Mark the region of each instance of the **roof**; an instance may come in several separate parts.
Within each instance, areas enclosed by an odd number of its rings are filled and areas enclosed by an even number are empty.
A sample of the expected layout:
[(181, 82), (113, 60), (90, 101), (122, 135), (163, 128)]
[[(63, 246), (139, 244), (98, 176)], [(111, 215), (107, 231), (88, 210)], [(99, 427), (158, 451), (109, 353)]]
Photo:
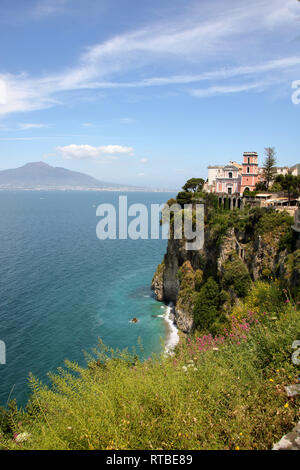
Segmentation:
[(227, 165), (222, 169), (227, 170), (229, 170), (238, 171), (238, 168), (233, 165)]

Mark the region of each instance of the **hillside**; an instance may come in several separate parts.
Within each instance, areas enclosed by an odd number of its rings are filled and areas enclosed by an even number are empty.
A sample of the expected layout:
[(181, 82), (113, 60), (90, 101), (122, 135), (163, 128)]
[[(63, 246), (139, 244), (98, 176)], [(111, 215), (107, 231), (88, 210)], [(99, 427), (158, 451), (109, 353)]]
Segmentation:
[[(42, 162), (32, 162), (34, 163), (29, 163), (19, 168), (0, 171), (0, 189), (109, 189), (120, 190), (128, 187), (117, 184), (100, 181), (92, 177), (85, 174), (73, 171), (60, 167), (54, 167)], [(133, 190), (142, 188), (136, 188), (132, 186), (127, 188)]]
[[(32, 397), (25, 411), (17, 409), (15, 403), (11, 402), (8, 410), (0, 410), (0, 449), (71, 450), (118, 450), (147, 449), (151, 450), (210, 449), (218, 450), (268, 449), (295, 426), (298, 420), (299, 402), (296, 397), (288, 398), (284, 387), (297, 382), (297, 367), (291, 362), (291, 345), (295, 337), (300, 338), (300, 319), (294, 303), (277, 301), (276, 313), (271, 312), (273, 299), (269, 299), (265, 315), (250, 315), (245, 304), (241, 320), (233, 320), (226, 333), (215, 337), (211, 335), (200, 335), (182, 340), (174, 356), (161, 356), (139, 360), (135, 354), (121, 353), (108, 350), (101, 345), (95, 359), (89, 358), (88, 368), (82, 368), (74, 363), (67, 362), (68, 370), (61, 370), (55, 375), (51, 375), (52, 385), (50, 389), (31, 377)], [(256, 298), (259, 294), (258, 288), (254, 292)]]
[[(287, 442), (290, 448), (299, 448), (299, 392), (299, 366), (292, 359), (293, 345), (300, 337), (299, 295), (300, 291), (300, 258), (299, 241), (291, 229), (291, 218), (285, 213), (259, 208), (230, 211), (217, 208), (213, 199), (207, 196), (205, 216), (206, 231), (204, 248), (200, 251), (186, 252), (182, 240), (169, 239), (166, 256), (155, 273), (152, 285), (158, 298), (175, 303), (175, 319), (178, 326), (186, 334), (180, 333), (180, 341), (172, 355), (163, 354), (145, 358), (142, 348), (139, 354), (111, 350), (100, 343), (93, 356), (87, 355), (87, 368), (66, 360), (66, 369), (50, 375), (52, 386), (44, 386), (35, 377), (30, 377), (31, 397), (25, 410), (18, 409), (15, 402), (10, 402), (8, 409), (0, 409), (0, 449), (130, 450), (135, 449), (164, 450), (249, 450), (278, 448)], [(279, 446), (274, 444), (286, 433), (290, 433)]]
[[(219, 209), (213, 195), (202, 194), (205, 205), (205, 232), (203, 249), (195, 251), (185, 251), (185, 240), (173, 238), (172, 233), (168, 242), (167, 251), (153, 278), (152, 287), (158, 300), (173, 303), (176, 323), (183, 332), (190, 333), (197, 329), (208, 329), (216, 332), (226, 324), (228, 314), (251, 289), (253, 281), (267, 281), (276, 280), (283, 289), (289, 289), (296, 300), (300, 301), (300, 245), (297, 233), (292, 230), (293, 219), (285, 212), (278, 212), (272, 208), (268, 209), (249, 206), (242, 210), (232, 210)], [(209, 290), (213, 290), (212, 299), (209, 298)]]

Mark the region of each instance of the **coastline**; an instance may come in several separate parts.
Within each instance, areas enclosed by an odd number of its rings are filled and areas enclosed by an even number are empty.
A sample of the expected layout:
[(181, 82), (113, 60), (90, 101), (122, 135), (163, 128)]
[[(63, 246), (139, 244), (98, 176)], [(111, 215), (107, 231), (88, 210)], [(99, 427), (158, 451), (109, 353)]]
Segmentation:
[(174, 350), (178, 343), (180, 338), (179, 335), (179, 331), (174, 320), (174, 315), (173, 311), (174, 307), (172, 303), (161, 307), (165, 309), (165, 313), (158, 316), (164, 319), (166, 328), (165, 345), (164, 353), (167, 355), (172, 355)]

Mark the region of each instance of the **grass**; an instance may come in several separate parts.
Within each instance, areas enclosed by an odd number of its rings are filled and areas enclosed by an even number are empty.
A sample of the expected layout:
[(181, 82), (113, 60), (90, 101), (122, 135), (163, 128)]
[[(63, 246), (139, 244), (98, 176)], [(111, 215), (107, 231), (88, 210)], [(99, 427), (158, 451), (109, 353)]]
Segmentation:
[(268, 449), (288, 431), (298, 419), (299, 403), (296, 398), (287, 399), (283, 386), (295, 382), (298, 368), (291, 362), (292, 342), (300, 337), (300, 317), (295, 305), (283, 302), (276, 316), (266, 316), (250, 323), (246, 309), (244, 322), (250, 325), (245, 334), (233, 334), (234, 328), (218, 343), (209, 336), (202, 338), (191, 337), (181, 341), (174, 356), (158, 356), (140, 361), (134, 353), (108, 351), (101, 343), (94, 358), (88, 357), (88, 368), (81, 368), (77, 364), (66, 362), (66, 368), (51, 377), (53, 385), (49, 389), (31, 376), (32, 399), (25, 411), (14, 409), (9, 416), (9, 429), (1, 433), (0, 448), (5, 449), (221, 449)]

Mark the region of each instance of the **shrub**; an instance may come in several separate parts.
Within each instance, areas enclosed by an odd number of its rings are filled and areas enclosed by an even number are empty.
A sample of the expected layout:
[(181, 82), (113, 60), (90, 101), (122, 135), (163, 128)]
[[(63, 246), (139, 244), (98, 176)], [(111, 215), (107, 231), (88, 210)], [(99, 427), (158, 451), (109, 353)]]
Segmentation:
[(257, 281), (251, 285), (251, 290), (249, 291), (242, 304), (236, 305), (233, 309), (233, 315), (240, 319), (245, 311), (250, 311), (255, 313), (260, 320), (264, 320), (268, 316), (270, 317), (275, 315), (279, 315), (283, 308), (284, 295), (278, 281), (270, 283), (265, 281)]
[(203, 283), (203, 271), (201, 269), (197, 269), (195, 272), (195, 279), (194, 277), (195, 285), (195, 289), (198, 293), (199, 292), (201, 287)]
[(218, 316), (219, 298), (219, 286), (211, 276), (202, 287), (197, 295), (195, 303), (194, 312), (194, 321), (197, 328), (201, 330), (208, 330), (216, 320)]
[(191, 193), (186, 191), (181, 191), (183, 192), (179, 192), (176, 197), (176, 202), (183, 207), (186, 204), (190, 204), (192, 201), (192, 195)]
[(232, 261), (228, 260), (223, 266), (223, 271), (224, 273), (221, 279), (221, 282), (224, 289), (230, 288), (235, 292), (238, 297), (245, 297), (248, 291), (251, 284), (251, 279), (247, 268), (241, 260), (235, 256), (235, 257)]
[[(95, 357), (89, 359), (89, 367), (84, 369), (73, 363), (67, 363), (66, 368), (51, 376), (52, 386), (48, 388), (35, 379), (31, 378), (32, 397), (29, 410), (21, 416), (9, 416), (14, 434), (6, 433), (1, 436), (0, 448), (19, 450), (35, 449), (120, 450), (148, 449), (152, 450), (217, 449), (268, 449), (285, 434), (290, 431), (298, 419), (299, 397), (287, 398), (284, 387), (294, 382), (299, 371), (290, 359), (292, 342), (300, 337), (300, 317), (291, 304), (281, 304), (282, 314), (275, 320), (271, 319), (264, 324), (254, 322), (239, 341), (237, 332), (233, 338), (230, 331), (218, 340), (210, 335), (182, 340), (174, 356), (153, 356), (151, 360), (139, 361), (133, 354), (108, 351), (100, 345)], [(27, 439), (16, 439), (20, 434)]]

